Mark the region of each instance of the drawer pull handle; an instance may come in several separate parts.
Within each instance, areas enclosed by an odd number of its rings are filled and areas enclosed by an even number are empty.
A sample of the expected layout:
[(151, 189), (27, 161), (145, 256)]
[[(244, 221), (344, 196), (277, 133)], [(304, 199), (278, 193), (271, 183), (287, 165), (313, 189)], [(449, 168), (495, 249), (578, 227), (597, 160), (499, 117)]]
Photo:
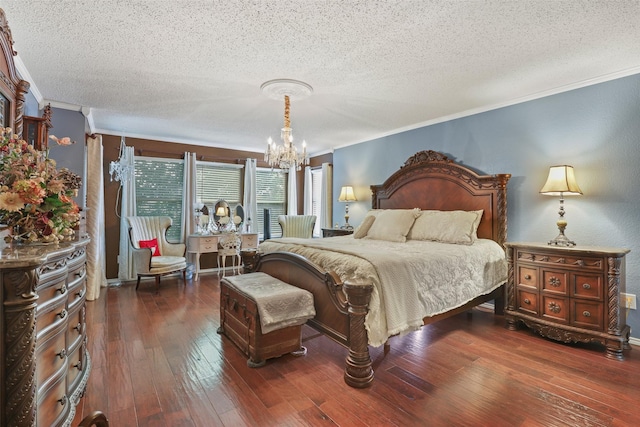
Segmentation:
[(65, 309), (63, 309), (59, 314), (58, 312), (58, 316), (62, 319), (66, 318), (67, 314), (67, 310)]
[(78, 298), (82, 298), (84, 295), (86, 291), (85, 289), (82, 289), (78, 292), (76, 292), (76, 297)]
[(525, 304), (531, 304), (531, 301), (527, 298), (525, 298), (524, 301)]
[(524, 277), (524, 279), (529, 280), (531, 279), (531, 275), (527, 274), (525, 274)]
[(549, 279), (549, 284), (554, 287), (559, 287), (561, 284), (561, 280), (554, 276)]
[(560, 312), (561, 310), (561, 306), (558, 304), (554, 302), (552, 302), (548, 304), (548, 306), (549, 310), (556, 314)]
[(77, 330), (79, 334), (80, 333), (81, 333), (82, 326), (81, 323), (77, 323), (77, 324), (73, 329)]
[(57, 401), (62, 405), (60, 406), (65, 406), (67, 403), (68, 399), (66, 395), (64, 396), (60, 399)]
[(589, 317), (591, 316), (590, 312), (585, 310), (586, 311), (582, 311), (584, 312), (582, 313), (584, 317)]
[(581, 286), (586, 290), (591, 289), (591, 285), (589, 283), (585, 283)]
[(79, 370), (82, 370), (82, 361), (78, 361), (78, 362), (73, 365), (73, 366)]
[(55, 355), (62, 359), (64, 359), (65, 358), (67, 353), (66, 354), (66, 349), (63, 349)]
[(66, 284), (64, 284), (59, 288), (58, 287), (57, 292), (60, 292), (61, 295), (64, 295), (67, 291), (67, 289)]

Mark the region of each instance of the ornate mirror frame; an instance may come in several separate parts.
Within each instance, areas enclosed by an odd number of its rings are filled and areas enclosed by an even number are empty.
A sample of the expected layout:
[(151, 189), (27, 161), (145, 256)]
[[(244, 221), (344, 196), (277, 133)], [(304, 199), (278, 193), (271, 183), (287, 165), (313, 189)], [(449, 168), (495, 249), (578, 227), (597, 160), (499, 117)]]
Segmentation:
[(0, 104), (0, 108), (4, 107), (0, 121), (0, 126), (12, 128), (15, 135), (22, 136), (25, 98), (27, 92), (29, 88), (29, 83), (18, 76), (13, 57), (17, 54), (13, 49), (13, 41), (11, 32), (4, 11), (0, 8), (0, 47), (2, 51), (2, 55), (0, 55)]

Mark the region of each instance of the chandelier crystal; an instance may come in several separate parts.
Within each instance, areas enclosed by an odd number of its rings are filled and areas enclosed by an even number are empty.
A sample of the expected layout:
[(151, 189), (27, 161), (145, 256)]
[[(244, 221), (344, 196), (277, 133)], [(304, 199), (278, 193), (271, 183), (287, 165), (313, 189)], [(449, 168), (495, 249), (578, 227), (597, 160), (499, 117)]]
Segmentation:
[(269, 81), (263, 84), (261, 89), (269, 96), (275, 99), (281, 98), (284, 95), (285, 106), (284, 117), (284, 126), (281, 130), (281, 138), (282, 142), (280, 146), (269, 136), (268, 143), (264, 158), (271, 168), (289, 169), (293, 167), (297, 170), (301, 169), (302, 165), (309, 165), (309, 159), (306, 147), (306, 141), (302, 141), (302, 150), (299, 152), (293, 141), (293, 136), (290, 121), (290, 97), (297, 97), (308, 96), (312, 90), (311, 86), (299, 81), (283, 79)]

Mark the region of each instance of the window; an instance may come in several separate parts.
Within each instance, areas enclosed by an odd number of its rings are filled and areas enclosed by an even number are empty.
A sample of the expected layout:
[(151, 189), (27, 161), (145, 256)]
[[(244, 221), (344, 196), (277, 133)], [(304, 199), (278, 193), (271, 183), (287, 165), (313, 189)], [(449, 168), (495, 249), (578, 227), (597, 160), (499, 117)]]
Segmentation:
[(242, 187), (243, 165), (207, 162), (196, 162), (196, 196), (198, 201), (206, 205), (211, 212), (217, 201), (222, 199), (226, 201), (232, 210), (237, 205), (242, 203)]
[(323, 172), (322, 168), (311, 169), (312, 179), (312, 189), (311, 193), (312, 201), (312, 210), (311, 214), (316, 215), (317, 219), (314, 227), (313, 234), (314, 237), (320, 237), (322, 224), (321, 225), (322, 199), (322, 188)]
[(167, 240), (178, 243), (181, 239), (183, 176), (184, 164), (182, 160), (165, 159), (155, 158), (135, 157), (136, 213), (140, 216), (168, 216), (172, 218), (172, 225), (167, 232)]
[(270, 223), (271, 237), (279, 237), (282, 235), (280, 227), (278, 223), (278, 215), (282, 215), (286, 214), (286, 200), (287, 172), (279, 170), (263, 169), (256, 169), (256, 196), (258, 221), (256, 230), (263, 238), (264, 224), (264, 209), (270, 209)]

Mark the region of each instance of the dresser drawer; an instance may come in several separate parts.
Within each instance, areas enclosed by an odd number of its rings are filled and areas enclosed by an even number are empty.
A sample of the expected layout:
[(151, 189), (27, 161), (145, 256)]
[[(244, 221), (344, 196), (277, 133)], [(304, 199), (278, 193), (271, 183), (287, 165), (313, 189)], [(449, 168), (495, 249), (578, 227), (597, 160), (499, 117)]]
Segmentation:
[(70, 390), (77, 388), (77, 383), (80, 379), (82, 375), (80, 375), (84, 368), (86, 363), (84, 357), (85, 351), (84, 341), (82, 345), (79, 346), (68, 355), (67, 364), (68, 362), (67, 375), (67, 385)]
[(217, 252), (218, 244), (218, 240), (219, 240), (217, 236), (207, 237), (199, 238), (198, 246), (199, 252), (204, 253)]
[(534, 292), (518, 289), (518, 296), (517, 298), (518, 302), (517, 309), (520, 311), (531, 314), (536, 315), (538, 314), (538, 294)]
[(65, 323), (68, 315), (68, 312), (66, 308), (66, 302), (67, 300), (66, 295), (62, 295), (55, 300), (50, 301), (51, 303), (44, 307), (38, 306), (36, 313), (36, 331), (38, 340), (42, 339), (49, 334), (51, 330), (58, 328), (61, 324)]
[(543, 295), (542, 298), (542, 317), (548, 320), (552, 320), (557, 323), (568, 324), (570, 319), (570, 306), (568, 298), (559, 298), (559, 297)]
[(61, 371), (66, 368), (67, 356), (65, 329), (61, 329), (60, 331), (47, 340), (37, 344), (36, 351), (36, 358), (37, 362), (36, 369), (36, 386), (38, 390), (48, 388), (53, 377), (59, 376)]
[(577, 297), (597, 300), (601, 301), (603, 298), (603, 279), (601, 275), (585, 275), (577, 274), (573, 276), (572, 285), (572, 295)]
[(71, 290), (73, 288), (78, 287), (80, 283), (84, 282), (86, 275), (86, 269), (84, 264), (81, 264), (70, 270), (67, 277), (68, 288)]
[(67, 348), (69, 350), (75, 349), (79, 344), (81, 342), (84, 335), (85, 315), (85, 304), (75, 306), (73, 309), (69, 309), (69, 319), (66, 330)]
[(520, 266), (518, 269), (518, 284), (521, 286), (525, 286), (538, 289), (538, 269), (534, 267), (524, 266)]
[(564, 295), (568, 295), (569, 288), (568, 283), (568, 279), (569, 273), (561, 271), (542, 269), (542, 290), (548, 293), (559, 294)]
[(49, 304), (56, 304), (55, 300), (59, 299), (61, 295), (65, 295), (68, 291), (68, 287), (66, 281), (66, 276), (53, 282), (49, 282), (46, 286), (42, 286), (37, 288), (38, 298), (38, 310), (43, 309)]
[(66, 375), (61, 375), (51, 387), (39, 393), (37, 417), (37, 426), (42, 427), (46, 427), (60, 425), (61, 421), (65, 418), (69, 412), (71, 407), (71, 403), (66, 394)]
[(574, 306), (572, 312), (573, 313), (572, 320), (572, 325), (579, 327), (597, 330), (602, 330), (604, 327), (604, 303), (578, 300), (573, 301)]

